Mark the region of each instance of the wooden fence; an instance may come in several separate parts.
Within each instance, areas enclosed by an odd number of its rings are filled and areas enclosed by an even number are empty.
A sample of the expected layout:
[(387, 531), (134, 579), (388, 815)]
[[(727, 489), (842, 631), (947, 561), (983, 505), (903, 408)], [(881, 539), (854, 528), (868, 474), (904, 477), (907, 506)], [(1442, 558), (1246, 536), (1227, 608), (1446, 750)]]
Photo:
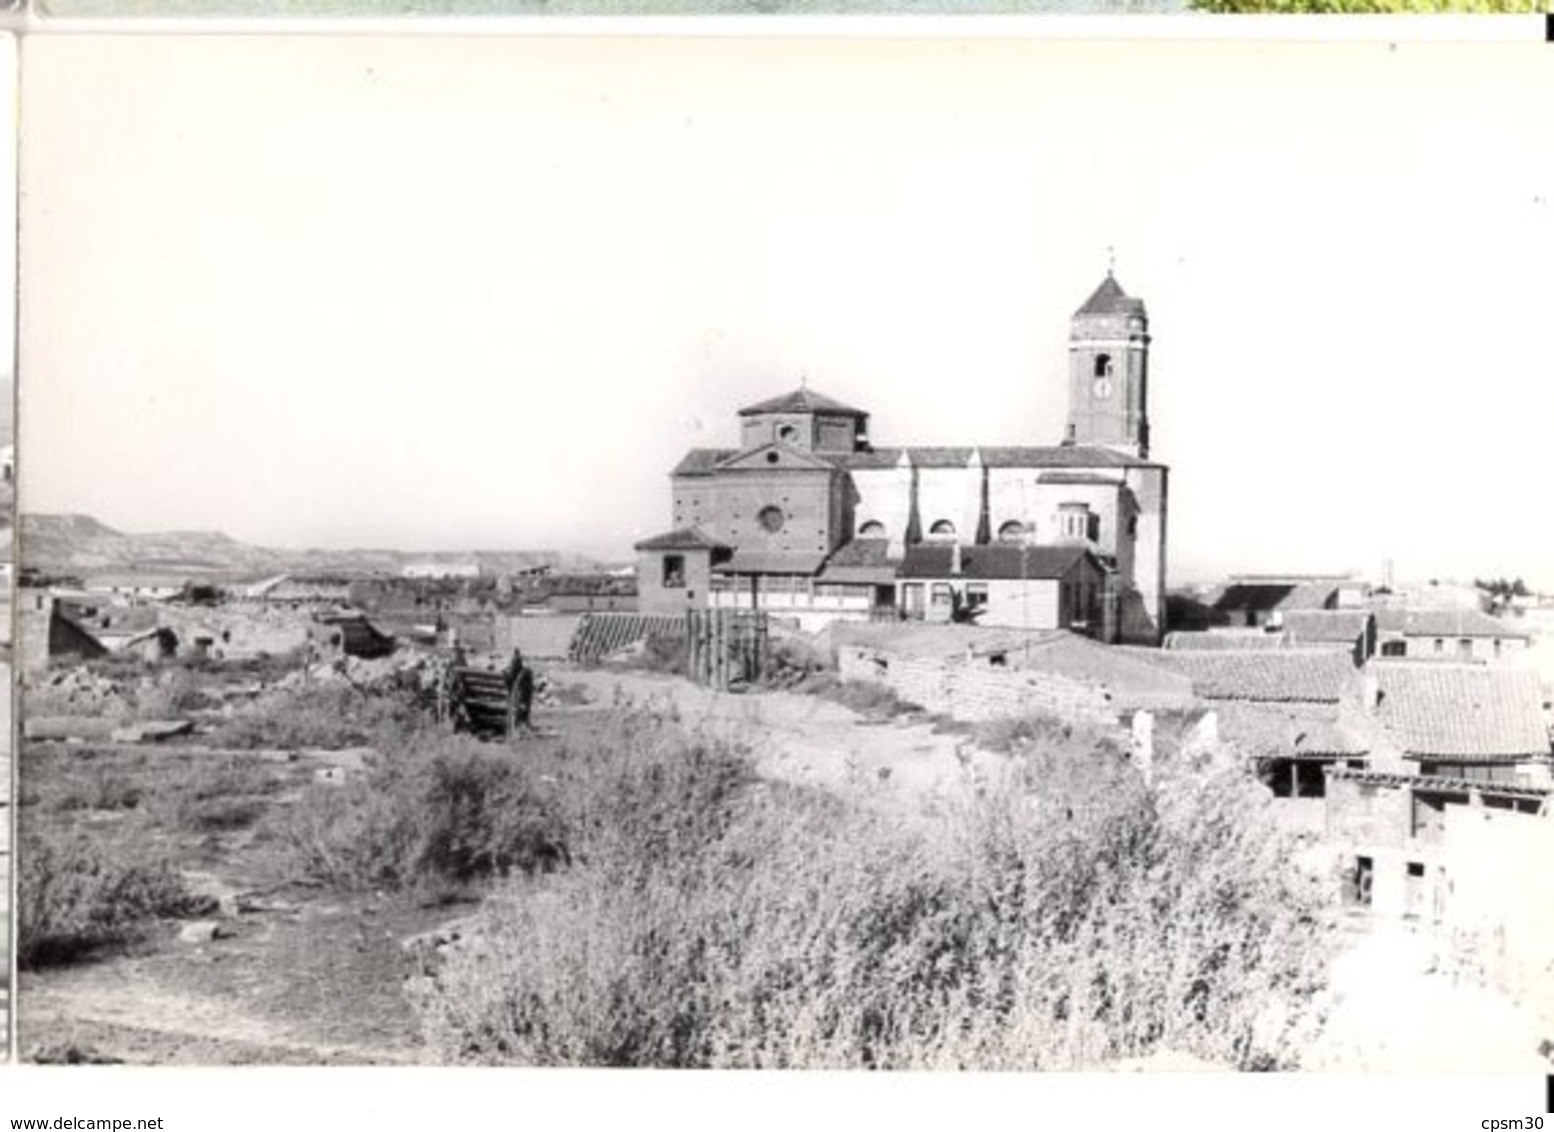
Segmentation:
[(685, 631), (683, 621), (678, 615), (670, 614), (655, 615), (632, 613), (596, 612), (582, 615), (572, 636), (567, 652), (568, 659), (576, 663), (590, 664), (598, 661), (601, 657), (628, 647), (650, 637), (681, 638)]
[(696, 610), (686, 612), (684, 629), (687, 648), (687, 673), (693, 681), (726, 690), (731, 684), (758, 680), (769, 653), (768, 622), (765, 612), (729, 610)]

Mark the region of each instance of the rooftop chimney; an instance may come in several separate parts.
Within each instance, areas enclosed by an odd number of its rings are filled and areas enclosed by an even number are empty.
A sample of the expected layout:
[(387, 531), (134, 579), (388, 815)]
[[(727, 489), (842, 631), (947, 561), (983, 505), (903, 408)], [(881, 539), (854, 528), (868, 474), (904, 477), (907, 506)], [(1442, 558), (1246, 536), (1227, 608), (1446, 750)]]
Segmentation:
[(959, 576), (962, 572), (962, 548), (958, 541), (952, 544), (951, 574)]

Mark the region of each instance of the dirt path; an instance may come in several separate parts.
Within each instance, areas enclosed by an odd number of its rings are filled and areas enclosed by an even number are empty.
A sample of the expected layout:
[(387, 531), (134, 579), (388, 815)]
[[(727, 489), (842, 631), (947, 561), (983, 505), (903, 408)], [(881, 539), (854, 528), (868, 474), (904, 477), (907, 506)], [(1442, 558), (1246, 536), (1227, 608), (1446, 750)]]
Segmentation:
[(178, 939), (179, 925), (169, 925), (133, 954), (23, 975), (19, 986), (19, 1048), (24, 1059), (56, 1059), (71, 1053), (138, 1063), (173, 1064), (393, 1064), (419, 1061), (415, 1023), (400, 988), (413, 963), (400, 946), (404, 939), (468, 912), (468, 908), (423, 909), (365, 897), (337, 903), (281, 904), (281, 910), (221, 919), (222, 937), (195, 944)]

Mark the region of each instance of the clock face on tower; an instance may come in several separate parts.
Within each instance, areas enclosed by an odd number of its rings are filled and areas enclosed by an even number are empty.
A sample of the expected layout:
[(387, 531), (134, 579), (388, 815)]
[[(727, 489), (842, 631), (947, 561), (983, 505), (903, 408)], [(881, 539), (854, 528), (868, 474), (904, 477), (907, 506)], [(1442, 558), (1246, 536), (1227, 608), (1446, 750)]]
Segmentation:
[(1093, 395), (1098, 399), (1106, 399), (1110, 397), (1112, 392), (1112, 380), (1108, 377), (1103, 376), (1095, 379), (1093, 386)]

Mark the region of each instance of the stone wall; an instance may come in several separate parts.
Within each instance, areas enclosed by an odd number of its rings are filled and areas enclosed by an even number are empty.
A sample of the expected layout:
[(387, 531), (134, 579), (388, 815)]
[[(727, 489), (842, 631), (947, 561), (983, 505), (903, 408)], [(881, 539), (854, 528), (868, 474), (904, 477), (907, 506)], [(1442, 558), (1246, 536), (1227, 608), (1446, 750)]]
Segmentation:
[(1119, 719), (1102, 687), (1050, 673), (992, 667), (981, 661), (897, 655), (878, 648), (844, 645), (838, 650), (839, 674), (843, 680), (863, 680), (889, 687), (899, 697), (933, 712), (940, 712), (962, 720), (973, 721), (1040, 713), (1113, 727)]
[(303, 608), (287, 608), (255, 602), (223, 604), (209, 607), (166, 605), (157, 608), (157, 624), (171, 629), (177, 635), (179, 656), (194, 653), (196, 638), (210, 637), (209, 655), (215, 659), (237, 660), (251, 658), (261, 654), (282, 655), (307, 643), (312, 622), (311, 611)]

